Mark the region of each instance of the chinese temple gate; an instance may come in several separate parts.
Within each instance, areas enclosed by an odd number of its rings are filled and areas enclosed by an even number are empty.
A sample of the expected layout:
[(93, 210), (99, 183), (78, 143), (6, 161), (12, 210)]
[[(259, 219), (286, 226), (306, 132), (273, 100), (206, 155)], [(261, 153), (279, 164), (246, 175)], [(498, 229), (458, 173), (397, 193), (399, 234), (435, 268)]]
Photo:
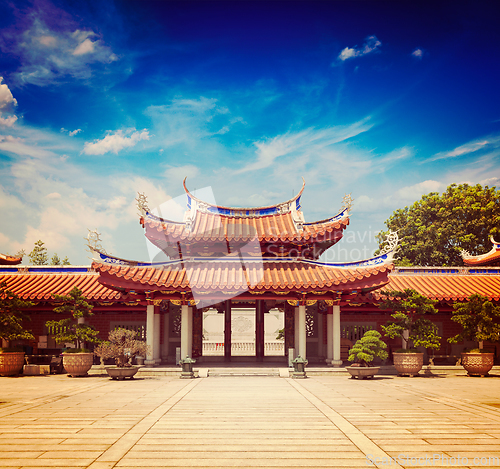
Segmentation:
[(165, 254), (167, 260), (156, 262), (136, 262), (109, 256), (100, 246), (98, 237), (88, 243), (94, 256), (92, 267), (99, 275), (99, 282), (108, 288), (122, 293), (137, 305), (146, 305), (147, 339), (151, 352), (146, 363), (157, 364), (167, 357), (171, 361), (172, 349), (168, 332), (171, 328), (161, 316), (174, 320), (174, 312), (180, 311), (180, 349), (182, 357), (202, 357), (203, 311), (211, 307), (224, 314), (224, 356), (226, 361), (231, 361), (231, 311), (233, 307), (253, 308), (255, 312), (255, 356), (257, 361), (264, 361), (264, 316), (272, 308), (281, 308), (285, 314), (285, 350), (292, 349), (303, 358), (307, 358), (307, 308), (314, 308), (326, 328), (326, 349), (316, 354), (325, 356), (328, 364), (342, 365), (340, 319), (341, 309), (361, 295), (366, 295), (388, 283), (398, 236), (391, 238), (385, 250), (378, 257), (350, 263), (325, 263), (318, 260), (323, 253), (341, 239), (349, 221), (350, 197), (346, 196), (339, 212), (330, 218), (314, 222), (306, 222), (299, 202), (305, 187), (292, 199), (277, 205), (253, 208), (235, 208), (219, 206), (202, 201), (189, 192), (184, 182), (188, 208), (181, 223), (156, 216), (149, 208), (145, 196), (139, 195), (138, 205), (146, 238)]

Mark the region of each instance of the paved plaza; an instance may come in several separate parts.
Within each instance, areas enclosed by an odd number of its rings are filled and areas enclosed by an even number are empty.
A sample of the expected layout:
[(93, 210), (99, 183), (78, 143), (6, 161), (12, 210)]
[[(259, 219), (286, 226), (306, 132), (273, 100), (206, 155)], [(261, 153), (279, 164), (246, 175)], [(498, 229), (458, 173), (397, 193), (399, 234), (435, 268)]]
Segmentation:
[(364, 381), (352, 380), (344, 376), (315, 376), (302, 381), (272, 376), (223, 376), (184, 380), (171, 376), (144, 378), (131, 381), (114, 381), (100, 375), (71, 379), (64, 375), (0, 378), (0, 468), (88, 468), (93, 469), (175, 467), (219, 468), (228, 467), (339, 468), (362, 467), (441, 467), (500, 468), (500, 375), (482, 379), (460, 376), (405, 378), (386, 376)]

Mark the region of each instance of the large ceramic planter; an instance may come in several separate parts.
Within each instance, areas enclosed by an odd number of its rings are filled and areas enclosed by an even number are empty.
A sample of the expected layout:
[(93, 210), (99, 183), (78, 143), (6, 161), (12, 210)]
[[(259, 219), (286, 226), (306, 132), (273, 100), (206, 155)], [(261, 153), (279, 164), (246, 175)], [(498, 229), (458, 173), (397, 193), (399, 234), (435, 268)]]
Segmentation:
[(375, 374), (379, 371), (380, 367), (362, 367), (349, 366), (345, 368), (348, 370), (347, 371), (351, 374), (352, 379), (356, 378), (361, 379), (372, 379)]
[(393, 353), (393, 362), (397, 372), (401, 376), (407, 375), (411, 377), (417, 376), (419, 372), (423, 366), (423, 353)]
[(11, 376), (19, 374), (23, 367), (24, 363), (24, 352), (0, 352), (0, 376)]
[(69, 375), (73, 377), (82, 376), (87, 376), (88, 371), (90, 370), (93, 364), (94, 354), (92, 353), (63, 353), (63, 366), (67, 373)]
[(126, 378), (132, 379), (139, 369), (140, 368), (135, 366), (129, 367), (106, 366), (105, 369), (108, 374), (112, 379), (123, 380)]
[(479, 376), (483, 377), (486, 376), (493, 366), (494, 362), (494, 353), (461, 353), (461, 361), (463, 368), (467, 371), (469, 376)]

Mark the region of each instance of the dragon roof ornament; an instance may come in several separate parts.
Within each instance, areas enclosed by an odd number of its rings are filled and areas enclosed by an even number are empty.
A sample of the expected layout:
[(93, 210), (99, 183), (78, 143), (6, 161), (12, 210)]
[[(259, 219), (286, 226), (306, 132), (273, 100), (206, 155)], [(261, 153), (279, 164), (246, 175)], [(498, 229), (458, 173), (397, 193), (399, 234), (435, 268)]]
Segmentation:
[(345, 194), (342, 200), (342, 205), (341, 212), (345, 211), (346, 209), (349, 214), (351, 211), (352, 205), (354, 201), (354, 200), (351, 195), (351, 193), (347, 194)]
[(138, 192), (138, 196), (135, 200), (137, 201), (137, 207), (139, 211), (140, 216), (145, 217), (150, 211), (147, 200), (147, 196), (143, 193)]
[(106, 251), (102, 246), (101, 242), (100, 233), (97, 232), (97, 230), (92, 230), (88, 229), (88, 234), (86, 238), (87, 242), (88, 251), (92, 254), (100, 253), (106, 255), (110, 255)]
[(381, 249), (380, 254), (381, 255), (390, 253), (394, 254), (396, 251), (398, 247), (399, 240), (398, 233), (391, 230), (388, 230), (390, 231), (386, 234), (386, 238), (385, 242), (388, 243)]

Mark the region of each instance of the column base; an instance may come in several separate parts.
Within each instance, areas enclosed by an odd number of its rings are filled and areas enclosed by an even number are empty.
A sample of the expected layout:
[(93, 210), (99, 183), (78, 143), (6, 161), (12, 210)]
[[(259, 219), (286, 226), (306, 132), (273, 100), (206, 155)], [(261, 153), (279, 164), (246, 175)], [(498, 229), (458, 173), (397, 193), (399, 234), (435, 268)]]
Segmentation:
[(332, 360), (331, 363), (332, 366), (337, 367), (341, 367), (343, 363), (343, 361), (341, 360)]
[(149, 366), (159, 365), (161, 362), (161, 360), (159, 359), (150, 359), (152, 360), (147, 359), (145, 360), (144, 361), (144, 365)]

